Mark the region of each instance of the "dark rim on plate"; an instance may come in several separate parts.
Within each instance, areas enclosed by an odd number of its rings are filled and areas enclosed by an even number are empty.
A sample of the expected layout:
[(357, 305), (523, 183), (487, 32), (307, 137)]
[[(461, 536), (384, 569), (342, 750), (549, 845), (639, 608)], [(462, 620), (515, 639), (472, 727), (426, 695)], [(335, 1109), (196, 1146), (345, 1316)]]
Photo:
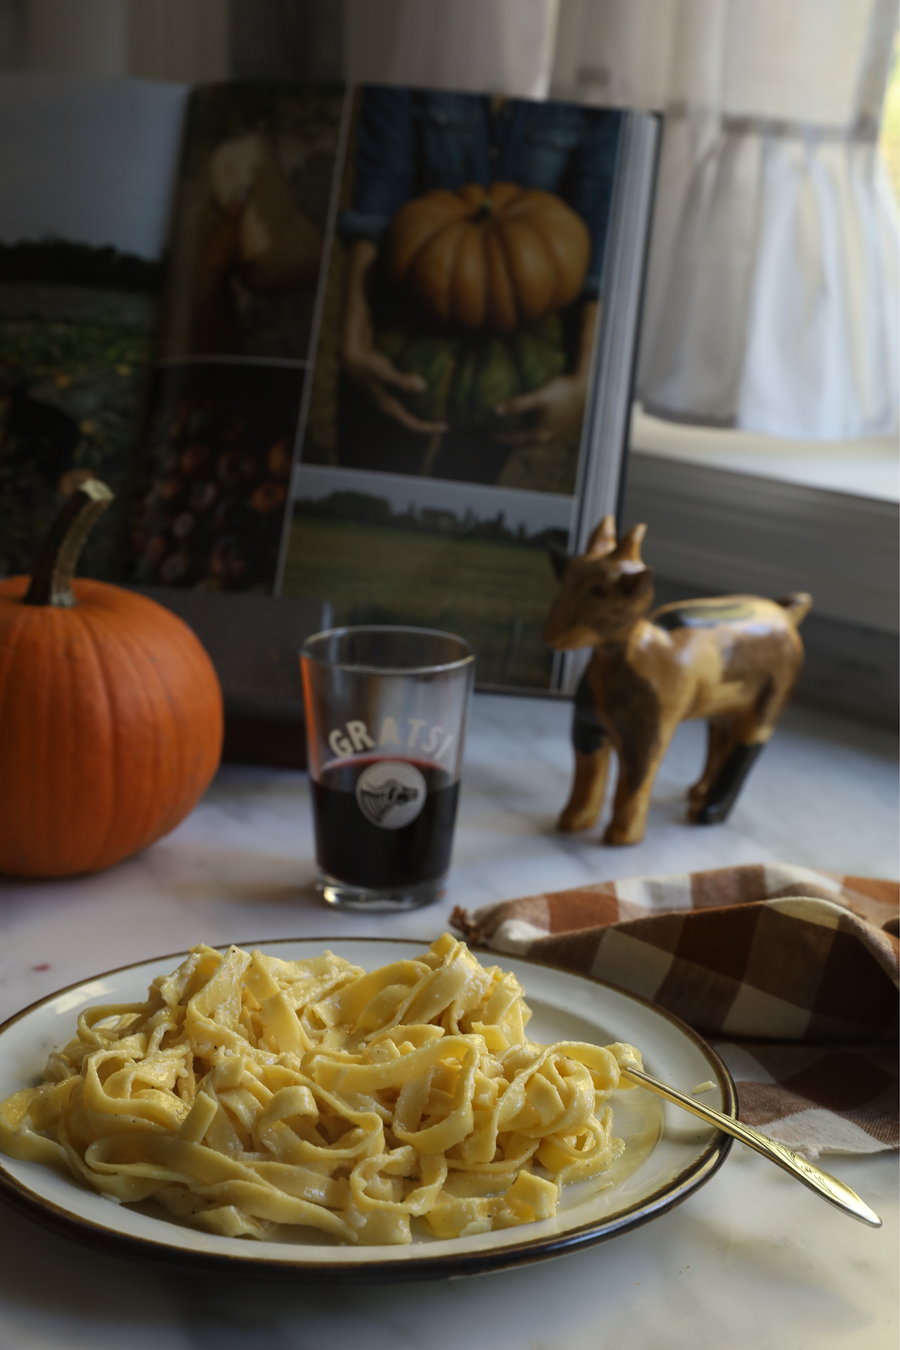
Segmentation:
[[(114, 1254), (205, 1271), (228, 1269), (241, 1275), (324, 1283), (410, 1282), (449, 1278), (498, 1270), (555, 1257), (568, 1251), (597, 1244), (646, 1223), (678, 1205), (713, 1176), (725, 1161), (734, 1139), (718, 1131), (696, 1161), (652, 1193), (605, 1220), (593, 1220), (555, 1236), (528, 1239), (513, 1246), (442, 1256), (416, 1255), (393, 1261), (349, 1262), (338, 1259), (332, 1262), (253, 1257), (249, 1262), (243, 1253), (205, 1252), (128, 1234), (73, 1214), (32, 1191), (6, 1171), (5, 1155), (0, 1154), (0, 1196), (16, 1209), (42, 1225)], [(723, 1113), (737, 1118), (736, 1092), (730, 1072), (713, 1048), (683, 1020), (630, 991), (539, 959), (508, 954), (511, 960), (561, 973), (592, 988), (607, 989), (638, 1004), (668, 1022), (700, 1050), (713, 1072), (722, 1094)], [(28, 1014), (84, 984), (144, 966), (186, 957), (183, 951), (133, 962), (88, 976), (35, 1001), (0, 1024), (0, 1037)], [(294, 944), (388, 943), (421, 949), (424, 941), (404, 938), (326, 937), (267, 939), (253, 943), (223, 944), (217, 951), (236, 945), (247, 948)], [(73, 1177), (72, 1183), (87, 1194), (97, 1194)], [(177, 1231), (196, 1232), (171, 1223)], [(502, 960), (507, 954), (491, 952)]]

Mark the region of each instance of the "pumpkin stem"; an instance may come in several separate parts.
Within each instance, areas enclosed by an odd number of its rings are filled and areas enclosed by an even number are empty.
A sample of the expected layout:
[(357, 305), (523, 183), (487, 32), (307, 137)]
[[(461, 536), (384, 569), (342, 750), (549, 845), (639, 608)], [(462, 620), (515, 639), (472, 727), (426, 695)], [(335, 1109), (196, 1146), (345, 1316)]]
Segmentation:
[(53, 523), (44, 541), (33, 570), (29, 588), (22, 601), (27, 604), (71, 607), (77, 603), (71, 587), (76, 563), (82, 547), (97, 520), (113, 499), (114, 493), (98, 479), (88, 479), (77, 488), (68, 499)]
[(476, 221), (482, 222), (491, 218), (493, 214), (493, 203), (490, 195), (485, 195), (482, 199), (476, 215)]

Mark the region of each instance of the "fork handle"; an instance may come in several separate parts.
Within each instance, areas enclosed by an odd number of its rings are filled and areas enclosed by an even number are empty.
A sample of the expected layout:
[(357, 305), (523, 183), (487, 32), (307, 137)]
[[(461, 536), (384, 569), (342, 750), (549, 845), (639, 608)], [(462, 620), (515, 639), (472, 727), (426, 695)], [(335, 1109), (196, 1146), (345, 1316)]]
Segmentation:
[(756, 1130), (692, 1098), (641, 1070), (628, 1066), (620, 1068), (620, 1076), (632, 1083), (646, 1088), (737, 1139), (778, 1165), (827, 1201), (852, 1217), (873, 1227), (882, 1227), (882, 1220), (850, 1187), (785, 1146), (773, 1140)]

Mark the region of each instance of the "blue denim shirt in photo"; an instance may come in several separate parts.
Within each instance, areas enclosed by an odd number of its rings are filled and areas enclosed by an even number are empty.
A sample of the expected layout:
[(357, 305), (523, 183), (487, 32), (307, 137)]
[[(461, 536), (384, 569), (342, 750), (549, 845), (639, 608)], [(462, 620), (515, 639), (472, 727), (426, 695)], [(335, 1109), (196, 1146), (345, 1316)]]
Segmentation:
[(436, 187), (454, 191), (472, 183), (488, 184), (503, 181), (556, 193), (583, 217), (592, 237), (592, 252), (582, 295), (595, 299), (599, 291), (622, 114), (565, 103), (508, 100), (495, 112), (489, 97), (368, 85), (364, 90), (357, 128), (356, 175), (352, 207), (340, 216), (338, 231), (345, 242), (362, 237), (379, 244), (395, 212), (406, 202)]

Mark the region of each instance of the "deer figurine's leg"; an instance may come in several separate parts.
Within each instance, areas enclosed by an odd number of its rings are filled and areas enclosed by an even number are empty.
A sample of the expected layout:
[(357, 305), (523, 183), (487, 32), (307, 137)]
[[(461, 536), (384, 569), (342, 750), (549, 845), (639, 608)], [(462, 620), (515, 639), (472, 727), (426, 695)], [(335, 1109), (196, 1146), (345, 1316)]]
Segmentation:
[(708, 786), (704, 797), (692, 800), (689, 807), (688, 816), (693, 823), (704, 824), (722, 823), (727, 818), (748, 775), (765, 742), (761, 741), (746, 743), (735, 740), (715, 777)]
[(619, 760), (619, 770), (612, 819), (605, 833), (604, 843), (613, 846), (636, 844), (643, 839), (654, 780), (680, 719), (676, 718), (670, 722), (660, 726), (658, 736), (651, 752), (643, 757), (635, 754), (634, 746), (614, 740)]
[(707, 724), (707, 757), (705, 766), (701, 776), (691, 787), (688, 792), (688, 800), (691, 804), (704, 802), (711, 785), (716, 778), (723, 763), (733, 745), (734, 735), (731, 721), (720, 718), (711, 718)]
[(559, 830), (574, 832), (589, 828), (596, 823), (604, 800), (608, 773), (611, 745), (608, 739), (600, 748), (590, 753), (575, 750), (575, 772), (569, 799), (557, 822)]
[(575, 756), (575, 772), (569, 799), (557, 822), (558, 828), (565, 831), (579, 831), (592, 827), (596, 822), (603, 804), (608, 773), (611, 745), (609, 735), (598, 719), (594, 705), (592, 692), (586, 678), (582, 678), (577, 690), (573, 711), (572, 739)]
[(773, 678), (754, 709), (732, 720), (727, 737), (720, 750), (718, 765), (702, 796), (691, 797), (688, 815), (692, 823), (715, 824), (726, 820), (752, 767), (769, 738), (792, 690), (795, 672), (789, 669), (779, 678)]

